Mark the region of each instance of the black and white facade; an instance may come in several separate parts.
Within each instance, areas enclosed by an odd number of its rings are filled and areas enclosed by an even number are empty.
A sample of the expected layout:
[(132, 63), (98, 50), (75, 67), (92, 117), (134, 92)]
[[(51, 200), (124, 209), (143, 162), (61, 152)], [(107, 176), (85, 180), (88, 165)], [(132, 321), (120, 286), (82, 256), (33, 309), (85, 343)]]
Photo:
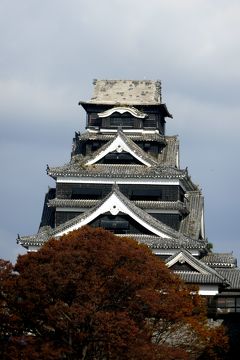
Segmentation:
[(149, 246), (155, 254), (163, 259), (168, 267), (181, 276), (186, 282), (199, 285), (200, 294), (208, 296), (210, 310), (217, 315), (240, 312), (240, 272), (232, 254), (218, 254), (210, 252), (204, 229), (204, 200), (200, 189), (192, 181), (186, 169), (181, 169), (179, 162), (179, 144), (177, 136), (169, 136), (165, 134), (165, 123), (167, 118), (172, 117), (161, 98), (161, 85), (160, 81), (94, 80), (94, 94), (90, 101), (78, 103), (86, 110), (86, 131), (82, 134), (75, 132), (70, 163), (57, 167), (47, 167), (47, 172), (56, 182), (56, 187), (50, 189), (46, 195), (39, 232), (35, 235), (18, 237), (18, 242), (30, 251), (35, 251), (51, 237), (58, 237), (86, 225), (105, 228), (119, 236), (129, 236)]

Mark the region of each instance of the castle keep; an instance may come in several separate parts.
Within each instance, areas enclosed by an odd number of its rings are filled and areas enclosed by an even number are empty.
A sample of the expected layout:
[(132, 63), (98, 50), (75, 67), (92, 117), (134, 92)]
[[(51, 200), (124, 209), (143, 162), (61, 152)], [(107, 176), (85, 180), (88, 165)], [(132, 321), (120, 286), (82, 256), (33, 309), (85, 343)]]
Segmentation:
[(75, 132), (70, 162), (60, 167), (47, 167), (47, 174), (56, 181), (56, 187), (50, 189), (46, 195), (39, 231), (36, 235), (19, 237), (17, 241), (29, 251), (35, 251), (51, 237), (57, 237), (86, 225), (105, 228), (119, 236), (129, 236), (150, 247), (155, 254), (163, 259), (168, 267), (178, 274), (186, 282), (199, 285), (199, 293), (208, 297), (209, 309), (216, 316), (240, 312), (240, 273), (234, 257), (230, 254), (218, 254), (211, 252), (205, 236), (204, 221), (204, 201), (201, 191), (192, 181), (187, 170), (180, 167), (179, 158), (179, 143), (177, 137), (164, 134), (166, 119), (172, 117), (161, 97), (161, 85), (160, 81), (106, 80), (95, 80), (93, 96), (89, 102), (79, 102), (86, 112), (86, 131), (82, 134)]

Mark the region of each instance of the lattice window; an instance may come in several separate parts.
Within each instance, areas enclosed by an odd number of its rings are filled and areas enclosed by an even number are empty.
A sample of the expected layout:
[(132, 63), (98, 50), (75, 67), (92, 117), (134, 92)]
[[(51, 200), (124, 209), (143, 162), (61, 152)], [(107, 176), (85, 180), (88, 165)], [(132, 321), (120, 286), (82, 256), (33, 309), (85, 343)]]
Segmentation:
[(217, 313), (225, 313), (240, 312), (240, 298), (230, 297), (219, 297), (217, 300)]
[(110, 120), (110, 127), (120, 127), (118, 126), (127, 127), (134, 127), (134, 118), (126, 117), (111, 117)]

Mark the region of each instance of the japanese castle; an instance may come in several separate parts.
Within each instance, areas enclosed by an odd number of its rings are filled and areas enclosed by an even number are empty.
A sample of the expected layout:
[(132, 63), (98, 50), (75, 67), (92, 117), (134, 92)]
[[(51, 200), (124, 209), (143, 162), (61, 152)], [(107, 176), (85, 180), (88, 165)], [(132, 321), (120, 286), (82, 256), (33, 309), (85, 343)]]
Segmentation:
[(39, 229), (36, 235), (18, 237), (18, 242), (29, 251), (35, 251), (51, 237), (58, 237), (86, 225), (105, 228), (119, 236), (127, 236), (147, 245), (154, 253), (165, 261), (167, 266), (180, 276), (185, 282), (198, 285), (200, 294), (207, 296), (210, 312), (217, 316), (240, 312), (240, 272), (235, 259), (231, 253), (213, 253), (205, 236), (204, 221), (204, 198), (198, 186), (193, 183), (187, 169), (181, 169), (179, 162), (179, 142), (177, 136), (165, 135), (165, 120), (172, 117), (166, 106), (162, 101), (160, 82), (143, 80), (94, 80), (94, 91), (90, 101), (79, 103), (86, 112), (86, 129), (85, 133), (76, 132), (73, 141), (70, 163), (56, 167), (47, 166), (47, 174), (56, 181), (56, 188), (50, 188), (46, 195)]

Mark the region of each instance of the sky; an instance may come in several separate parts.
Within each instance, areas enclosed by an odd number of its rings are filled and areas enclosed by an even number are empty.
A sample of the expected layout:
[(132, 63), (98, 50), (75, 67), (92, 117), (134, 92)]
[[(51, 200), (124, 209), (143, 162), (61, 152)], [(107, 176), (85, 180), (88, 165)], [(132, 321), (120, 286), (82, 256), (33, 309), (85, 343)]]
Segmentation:
[(181, 168), (187, 167), (193, 181), (199, 184), (205, 198), (205, 221), (208, 240), (213, 244), (215, 252), (233, 252), (240, 265), (239, 200), (240, 106), (240, 2), (236, 0), (31, 0), (0, 0), (0, 162), (1, 166), (0, 207), (0, 257), (14, 262), (18, 254), (25, 250), (15, 243), (17, 234), (24, 235), (36, 234), (39, 226), (44, 198), (49, 186), (54, 186), (54, 181), (46, 175), (46, 165), (59, 166), (69, 161), (74, 131), (84, 131), (85, 115), (78, 105), (79, 100), (89, 101), (93, 90), (92, 79), (112, 79), (161, 80), (163, 101), (173, 115), (173, 119), (167, 119), (166, 135), (179, 135)]

